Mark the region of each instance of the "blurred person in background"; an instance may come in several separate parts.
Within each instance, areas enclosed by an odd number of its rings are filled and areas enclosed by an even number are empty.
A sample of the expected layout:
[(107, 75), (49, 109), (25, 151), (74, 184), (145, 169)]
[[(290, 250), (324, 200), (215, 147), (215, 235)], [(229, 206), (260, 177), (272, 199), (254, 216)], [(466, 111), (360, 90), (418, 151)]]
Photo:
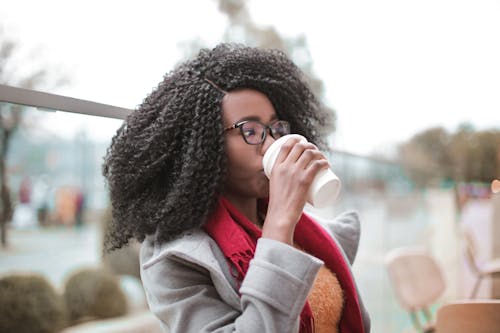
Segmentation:
[[(167, 74), (159, 85), (126, 120), (113, 139), (102, 168), (109, 187), (112, 206), (112, 221), (107, 233), (106, 246), (108, 250), (121, 248), (132, 238), (141, 242), (141, 276), (150, 308), (167, 332), (370, 332), (369, 319), (350, 270), (359, 243), (359, 222), (356, 212), (345, 213), (322, 225), (303, 212), (307, 192), (316, 174), (330, 165), (318, 147), (326, 149), (323, 137), (331, 120), (311, 91), (303, 74), (282, 52), (222, 43), (212, 50), (202, 49), (195, 59), (184, 62)], [(308, 138), (307, 144), (291, 138), (282, 148), (269, 180), (263, 172), (262, 159), (265, 152), (276, 139), (290, 133), (296, 133)]]
[(38, 222), (37, 218), (34, 211), (32, 204), (32, 184), (31, 179), (26, 175), (22, 180), (19, 187), (18, 194), (18, 203), (14, 206), (14, 210), (12, 218), (12, 223), (15, 228), (32, 228), (37, 226)]

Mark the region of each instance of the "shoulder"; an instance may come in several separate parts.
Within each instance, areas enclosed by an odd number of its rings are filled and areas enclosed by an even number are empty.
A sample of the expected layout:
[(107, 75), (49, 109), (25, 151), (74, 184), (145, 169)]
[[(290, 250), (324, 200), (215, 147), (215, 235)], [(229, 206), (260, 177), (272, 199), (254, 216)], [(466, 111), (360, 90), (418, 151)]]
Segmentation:
[(347, 211), (340, 214), (334, 218), (326, 218), (316, 215), (311, 215), (316, 221), (320, 223), (339, 244), (345, 253), (351, 265), (354, 261), (358, 250), (361, 232), (361, 226), (359, 216), (356, 211)]
[(169, 242), (160, 242), (155, 235), (151, 235), (147, 236), (141, 245), (141, 252), (140, 259), (142, 269), (146, 269), (165, 259), (176, 257), (183, 259), (191, 258), (198, 262), (203, 262), (207, 261), (210, 262), (213, 257), (213, 249), (218, 247), (217, 246), (214, 241), (201, 229), (194, 229)]

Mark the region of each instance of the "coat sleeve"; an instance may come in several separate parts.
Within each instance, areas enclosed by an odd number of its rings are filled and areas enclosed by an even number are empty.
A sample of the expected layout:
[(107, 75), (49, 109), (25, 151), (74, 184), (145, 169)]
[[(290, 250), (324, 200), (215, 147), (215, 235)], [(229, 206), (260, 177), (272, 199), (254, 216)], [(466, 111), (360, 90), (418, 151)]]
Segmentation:
[(224, 302), (214, 284), (210, 272), (200, 266), (174, 256), (168, 256), (148, 267), (141, 266), (141, 275), (150, 307), (153, 313), (160, 319), (165, 332), (199, 333), (206, 332), (298, 332), (300, 313), (306, 300), (322, 261), (290, 246), (273, 240), (261, 238), (258, 242), (254, 258), (250, 263), (249, 268), (240, 288), (240, 308), (238, 309)]

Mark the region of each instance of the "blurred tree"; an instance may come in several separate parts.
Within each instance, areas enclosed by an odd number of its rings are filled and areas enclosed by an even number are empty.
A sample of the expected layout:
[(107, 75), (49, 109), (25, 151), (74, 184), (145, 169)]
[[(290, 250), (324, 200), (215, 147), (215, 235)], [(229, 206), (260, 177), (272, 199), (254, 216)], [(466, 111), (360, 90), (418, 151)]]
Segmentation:
[(456, 182), (489, 182), (500, 176), (500, 162), (498, 157), (500, 153), (500, 130), (490, 130), (476, 131), (470, 124), (462, 124), (455, 133), (449, 133), (441, 127), (431, 128), (418, 133), (407, 142), (400, 145), (399, 150), (399, 159), (408, 174), (418, 186), (428, 186), (444, 180), (452, 180)]
[(490, 182), (494, 179), (500, 177), (500, 162), (498, 157), (500, 153), (500, 130), (493, 130), (475, 131), (473, 127), (468, 124), (462, 124), (452, 138), (452, 142), (450, 152), (455, 165), (455, 179), (459, 181), (470, 182), (476, 181), (485, 182)]
[(448, 150), (450, 142), (450, 137), (446, 130), (441, 127), (438, 127), (429, 129), (417, 134), (406, 143), (400, 146), (399, 153), (400, 160), (403, 166), (407, 171), (417, 186), (425, 186), (435, 181), (445, 178), (450, 178), (450, 169), (452, 164)]
[[(302, 35), (285, 38), (272, 26), (259, 26), (253, 19), (246, 4), (250, 1), (244, 0), (217, 0), (219, 11), (227, 16), (229, 23), (224, 35), (224, 39), (228, 41), (236, 41), (248, 45), (266, 48), (278, 49), (288, 54), (295, 63), (304, 71), (315, 94), (321, 98), (324, 98), (324, 85), (322, 81), (313, 71), (313, 60), (309, 50), (306, 37)], [(334, 117), (335, 115), (334, 111), (330, 109)]]
[(470, 143), (473, 139), (474, 135), (474, 130), (472, 126), (468, 124), (461, 124), (454, 136), (453, 134), (450, 150), (450, 154), (453, 161), (455, 162), (453, 166), (453, 171), (454, 179), (458, 181), (465, 181), (466, 176), (465, 176), (468, 172), (469, 159), (471, 158), (470, 153)]
[[(22, 122), (23, 106), (0, 102), (0, 243), (4, 248), (7, 244), (7, 223), (11, 220), (13, 212), (13, 205), (8, 184), (6, 162), (9, 149), (9, 145), (13, 134)], [(29, 89), (39, 88), (48, 85), (51, 79), (56, 79), (49, 85), (54, 86), (60, 86), (68, 83), (67, 77), (59, 74), (49, 76), (49, 73), (46, 68), (41, 66), (28, 75), (23, 75), (19, 74), (19, 58), (18, 54), (19, 46), (14, 40), (6, 36), (2, 26), (0, 26), (0, 84), (6, 84)]]
[[(322, 80), (314, 73), (313, 66), (313, 60), (309, 50), (306, 37), (302, 35), (295, 37), (284, 37), (272, 26), (259, 26), (253, 19), (247, 6), (248, 0), (216, 0), (219, 11), (226, 16), (228, 20), (228, 24), (223, 37), (224, 41), (241, 43), (250, 46), (280, 50), (286, 53), (304, 72), (314, 93), (322, 100), (324, 99), (324, 85)], [(185, 57), (189, 57), (197, 53), (200, 48), (205, 46), (201, 40), (197, 39), (187, 42), (185, 42), (180, 45), (184, 50)], [(331, 123), (327, 124), (326, 131), (333, 131), (336, 117), (334, 110), (324, 105), (323, 107), (331, 113)]]

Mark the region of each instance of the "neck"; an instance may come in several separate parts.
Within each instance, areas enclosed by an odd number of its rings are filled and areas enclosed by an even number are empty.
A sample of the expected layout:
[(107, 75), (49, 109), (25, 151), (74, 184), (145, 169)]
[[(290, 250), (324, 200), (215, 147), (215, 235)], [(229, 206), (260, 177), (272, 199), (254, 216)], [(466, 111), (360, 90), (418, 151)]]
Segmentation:
[(242, 213), (246, 217), (253, 223), (258, 226), (260, 226), (261, 222), (258, 215), (257, 204), (257, 198), (244, 198), (232, 196), (227, 193), (223, 196)]

